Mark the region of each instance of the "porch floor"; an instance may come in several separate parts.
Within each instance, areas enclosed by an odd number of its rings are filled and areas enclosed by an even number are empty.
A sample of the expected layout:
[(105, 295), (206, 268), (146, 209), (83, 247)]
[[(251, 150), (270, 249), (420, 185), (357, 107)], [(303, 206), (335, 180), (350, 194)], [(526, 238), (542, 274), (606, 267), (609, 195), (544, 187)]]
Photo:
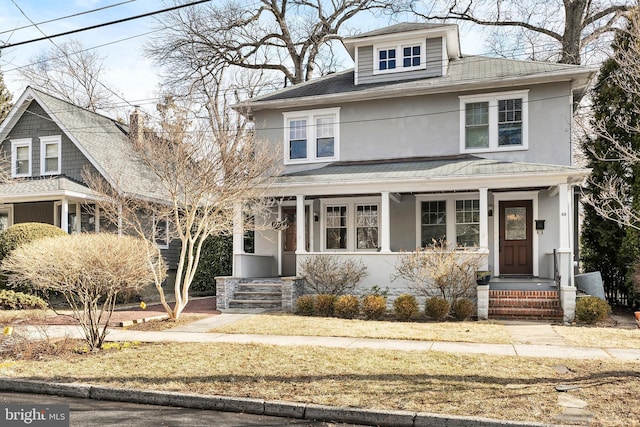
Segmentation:
[(538, 291), (557, 291), (557, 287), (553, 279), (527, 276), (501, 276), (499, 277), (493, 277), (490, 279), (489, 288), (491, 290), (515, 290)]

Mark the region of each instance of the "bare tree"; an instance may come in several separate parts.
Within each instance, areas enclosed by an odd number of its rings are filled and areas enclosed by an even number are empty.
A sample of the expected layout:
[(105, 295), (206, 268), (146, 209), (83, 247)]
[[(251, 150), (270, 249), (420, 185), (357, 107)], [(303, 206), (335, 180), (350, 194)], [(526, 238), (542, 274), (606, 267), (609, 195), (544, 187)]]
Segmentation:
[(610, 34), (619, 26), (620, 18), (636, 3), (632, 0), (539, 0), (535, 1), (521, 0), (494, 1), (490, 0), (443, 0), (433, 3), (410, 0), (394, 6), (395, 10), (411, 10), (417, 15), (428, 20), (459, 20), (494, 28), (492, 47), (496, 53), (509, 57), (517, 52), (528, 53), (531, 59), (538, 59), (570, 64), (580, 64), (584, 62), (585, 53), (596, 48), (603, 39), (607, 45), (611, 40), (604, 35)]
[(12, 107), (12, 101), (11, 103), (12, 96), (6, 87), (4, 81), (4, 77), (2, 72), (0, 70), (0, 123), (8, 114)]
[(148, 55), (156, 60), (158, 64), (182, 72), (173, 75), (184, 77), (197, 70), (213, 74), (221, 66), (233, 66), (283, 76), (286, 84), (297, 84), (313, 78), (324, 54), (329, 53), (325, 49), (331, 41), (340, 39), (338, 32), (348, 21), (364, 12), (383, 8), (393, 2), (376, 0), (338, 0), (329, 2), (325, 0), (262, 0), (249, 4), (229, 0), (222, 3), (183, 9), (162, 16), (160, 23), (163, 31), (147, 48)]
[[(101, 213), (115, 223), (120, 222), (124, 231), (139, 236), (150, 242), (156, 242), (160, 231), (171, 240), (175, 239), (181, 244), (174, 286), (175, 305), (171, 308), (166, 301), (162, 287), (162, 277), (158, 275), (155, 282), (165, 309), (172, 319), (178, 319), (189, 300), (189, 290), (198, 266), (202, 245), (208, 236), (232, 234), (234, 220), (240, 206), (253, 214), (246, 217), (261, 217), (262, 209), (269, 209), (267, 202), (260, 198), (264, 189), (262, 185), (273, 170), (275, 157), (264, 144), (258, 143), (250, 132), (230, 124), (225, 118), (232, 115), (224, 110), (203, 119), (199, 118), (200, 109), (185, 108), (186, 98), (181, 98), (181, 107), (172, 98), (168, 98), (158, 107), (159, 121), (153, 130), (142, 131), (142, 126), (133, 124), (132, 143), (141, 165), (148, 173), (156, 188), (153, 195), (133, 195), (125, 193), (119, 186), (108, 185), (95, 175), (87, 177), (90, 187), (100, 195), (96, 203)], [(217, 105), (207, 107), (215, 109)]]
[(159, 251), (142, 239), (105, 233), (51, 237), (38, 240), (16, 248), (2, 261), (2, 268), (9, 273), (8, 278), (9, 284), (15, 285), (28, 283), (32, 287), (39, 290), (60, 292), (70, 305), (83, 330), (90, 351), (101, 348), (107, 333), (107, 326), (115, 306), (117, 296), (122, 293), (139, 290), (152, 283), (153, 278), (147, 264), (147, 253)]
[(19, 69), (23, 79), (28, 84), (74, 104), (92, 111), (103, 110), (110, 110), (113, 106), (113, 93), (101, 83), (104, 72), (104, 58), (100, 57), (95, 51), (86, 50), (78, 40), (72, 40), (58, 45), (50, 50), (43, 52), (31, 59), (31, 65)]

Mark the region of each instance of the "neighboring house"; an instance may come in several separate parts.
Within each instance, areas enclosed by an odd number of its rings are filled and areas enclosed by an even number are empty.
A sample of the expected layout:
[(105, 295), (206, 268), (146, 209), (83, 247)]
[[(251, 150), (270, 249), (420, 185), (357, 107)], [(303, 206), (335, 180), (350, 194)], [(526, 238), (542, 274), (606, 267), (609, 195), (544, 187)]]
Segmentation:
[[(93, 204), (95, 196), (84, 180), (84, 173), (99, 174), (105, 181), (132, 196), (163, 198), (158, 193), (158, 187), (150, 173), (139, 160), (131, 145), (128, 126), (105, 116), (92, 112), (29, 87), (16, 102), (10, 113), (0, 125), (0, 149), (10, 164), (10, 172), (8, 181), (0, 184), (0, 230), (17, 223), (38, 222), (55, 225), (70, 233), (110, 231), (118, 231), (118, 226), (105, 220)], [(175, 269), (178, 252), (173, 242), (169, 242), (168, 236), (158, 235), (157, 241), (171, 269)]]
[[(375, 285), (389, 288), (390, 299), (409, 290), (409, 283), (389, 280), (401, 253), (430, 245), (431, 240), (443, 238), (456, 246), (473, 247), (486, 256), (485, 269), (492, 271), (491, 296), (486, 288), (478, 288), (478, 317), (509, 315), (509, 310), (498, 308), (501, 297), (546, 298), (561, 299), (564, 315), (558, 308), (546, 309), (544, 300), (518, 314), (528, 317), (563, 317), (567, 321), (574, 317), (575, 290), (573, 286), (574, 252), (577, 248), (575, 191), (590, 171), (572, 165), (572, 122), (574, 109), (596, 71), (581, 66), (461, 55), (456, 24), (400, 24), (345, 39), (343, 43), (355, 63), (354, 69), (333, 74), (249, 100), (234, 107), (254, 120), (257, 136), (283, 155), (283, 172), (270, 183), (267, 192), (280, 202), (272, 217), (275, 224), (287, 221), (284, 231), (256, 231), (254, 254), (243, 254), (239, 227), (235, 232), (234, 277), (296, 276), (301, 259), (329, 253), (362, 260), (368, 266), (368, 275), (359, 286), (360, 293)], [(218, 307), (224, 307), (233, 298), (234, 280), (219, 288)], [(550, 294), (519, 294), (516, 289), (545, 290)]]

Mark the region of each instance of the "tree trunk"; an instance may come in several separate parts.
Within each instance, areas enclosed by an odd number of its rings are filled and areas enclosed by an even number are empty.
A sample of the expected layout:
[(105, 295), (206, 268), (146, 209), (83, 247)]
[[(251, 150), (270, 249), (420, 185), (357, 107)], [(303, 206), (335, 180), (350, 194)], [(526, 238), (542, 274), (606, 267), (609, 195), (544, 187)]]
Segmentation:
[(559, 62), (562, 63), (579, 65), (581, 62), (581, 55), (580, 51), (581, 41), (581, 33), (583, 26), (584, 15), (587, 4), (587, 0), (564, 0), (565, 12), (565, 28), (562, 43), (562, 56)]

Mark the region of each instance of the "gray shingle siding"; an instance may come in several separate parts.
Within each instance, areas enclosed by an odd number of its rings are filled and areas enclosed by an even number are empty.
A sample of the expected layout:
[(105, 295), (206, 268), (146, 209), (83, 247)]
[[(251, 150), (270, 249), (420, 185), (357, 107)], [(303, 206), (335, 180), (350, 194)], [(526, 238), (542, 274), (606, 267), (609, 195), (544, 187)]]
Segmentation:
[[(373, 45), (358, 48), (358, 61), (357, 65), (358, 69), (358, 85), (364, 84), (388, 82), (417, 79), (441, 76), (443, 68), (443, 43), (442, 38), (430, 38), (426, 40), (426, 69), (411, 71), (405, 71), (374, 75), (374, 53)], [(397, 61), (401, 62), (400, 56)]]

